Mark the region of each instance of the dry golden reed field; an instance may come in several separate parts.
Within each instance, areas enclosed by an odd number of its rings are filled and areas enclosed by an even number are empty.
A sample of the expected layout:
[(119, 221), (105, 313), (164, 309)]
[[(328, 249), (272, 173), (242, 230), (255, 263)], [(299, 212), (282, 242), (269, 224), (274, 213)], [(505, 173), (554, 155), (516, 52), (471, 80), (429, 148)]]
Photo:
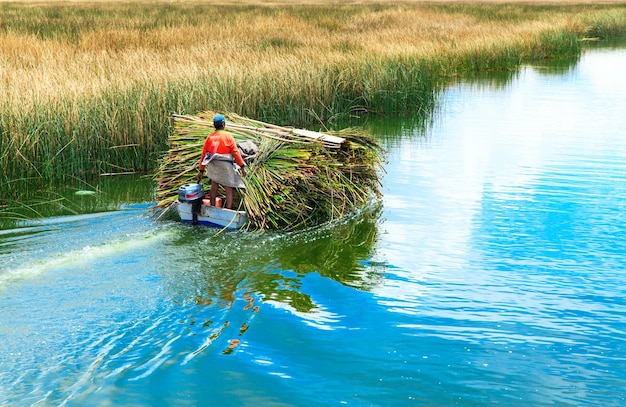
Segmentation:
[[(562, 1), (544, 2), (537, 0), (510, 2), (495, 0), (480, 2), (403, 2), (381, 1), (340, 2), (320, 1), (289, 1), (255, 2), (247, 0), (231, 2), (81, 2), (5, 2), (1, 13), (3, 24), (12, 27), (3, 31), (0, 40), (0, 55), (2, 66), (3, 105), (15, 109), (28, 109), (34, 101), (44, 103), (51, 99), (89, 97), (114, 89), (126, 89), (134, 85), (183, 79), (192, 81), (205, 76), (240, 81), (242, 76), (258, 77), (270, 75), (280, 80), (286, 75), (289, 82), (305, 83), (313, 71), (329, 66), (350, 67), (363, 61), (402, 57), (415, 58), (462, 57), (496, 45), (520, 44), (532, 48), (538, 34), (566, 29), (584, 37), (590, 21), (603, 10), (596, 1)], [(533, 8), (529, 4), (558, 4), (553, 8)], [(18, 27), (21, 19), (29, 29)], [(624, 8), (615, 8), (616, 13), (625, 13)], [(590, 8), (579, 4), (594, 4)]]
[(375, 1), (183, 1), (15, 1), (0, 1), (0, 204), (17, 197), (19, 183), (43, 180), (85, 179), (102, 173), (151, 171), (166, 146), (171, 113), (194, 113), (207, 109), (231, 112), (283, 124), (323, 123), (343, 115), (388, 114), (419, 110), (432, 103), (433, 92), (449, 78), (477, 71), (515, 69), (525, 61), (577, 56), (584, 41), (624, 36), (626, 29), (626, 1), (503, 1)]

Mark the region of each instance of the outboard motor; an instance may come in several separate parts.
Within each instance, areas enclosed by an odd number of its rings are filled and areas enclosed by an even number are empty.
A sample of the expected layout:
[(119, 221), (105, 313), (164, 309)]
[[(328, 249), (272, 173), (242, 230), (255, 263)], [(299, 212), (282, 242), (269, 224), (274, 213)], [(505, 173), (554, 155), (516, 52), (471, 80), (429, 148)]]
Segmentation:
[(189, 202), (192, 206), (192, 224), (196, 225), (198, 220), (198, 215), (200, 212), (202, 204), (202, 201), (205, 195), (204, 189), (202, 185), (198, 184), (186, 184), (178, 188), (178, 202)]

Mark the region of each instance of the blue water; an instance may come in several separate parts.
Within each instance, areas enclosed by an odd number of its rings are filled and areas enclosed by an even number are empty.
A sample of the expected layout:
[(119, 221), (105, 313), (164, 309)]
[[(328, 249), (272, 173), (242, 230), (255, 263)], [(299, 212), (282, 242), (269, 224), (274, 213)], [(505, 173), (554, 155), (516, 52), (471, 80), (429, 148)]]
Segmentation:
[(557, 70), (547, 67), (525, 67), (507, 80), (484, 79), (453, 85), (441, 95), (438, 110), (426, 126), (378, 125), (376, 132), (385, 140), (390, 154), (383, 181), (383, 204), (340, 222), (294, 233), (225, 233), (173, 223), (155, 223), (150, 217), (151, 202), (126, 203), (116, 211), (39, 220), (0, 232), (0, 405), (197, 406), (454, 406), (512, 405), (553, 406), (626, 406), (626, 190), (626, 73), (626, 50), (603, 49), (586, 52), (575, 65)]

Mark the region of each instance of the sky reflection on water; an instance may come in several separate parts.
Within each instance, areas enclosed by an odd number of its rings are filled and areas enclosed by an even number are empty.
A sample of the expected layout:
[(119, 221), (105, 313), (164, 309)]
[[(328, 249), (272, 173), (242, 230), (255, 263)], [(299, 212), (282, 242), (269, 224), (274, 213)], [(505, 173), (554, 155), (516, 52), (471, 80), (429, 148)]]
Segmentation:
[(224, 233), (172, 223), (155, 224), (149, 217), (149, 204), (126, 205), (110, 212), (52, 218), (0, 232), (0, 405), (207, 405), (320, 406), (344, 404), (362, 406), (409, 405), (530, 405), (615, 406), (625, 404), (626, 362), (625, 206), (626, 150), (626, 81), (619, 67), (626, 66), (625, 50), (602, 50), (584, 54), (579, 63), (555, 70), (530, 66), (506, 77), (457, 84), (441, 95), (440, 109), (424, 128), (408, 126), (394, 137), (391, 120), (372, 125), (390, 148), (381, 206), (335, 224), (287, 234)]

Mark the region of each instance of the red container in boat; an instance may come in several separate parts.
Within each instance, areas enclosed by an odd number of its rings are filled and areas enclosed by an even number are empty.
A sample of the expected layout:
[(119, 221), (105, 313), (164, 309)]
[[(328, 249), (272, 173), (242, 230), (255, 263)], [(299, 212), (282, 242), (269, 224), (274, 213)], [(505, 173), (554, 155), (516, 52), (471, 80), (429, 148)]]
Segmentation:
[[(222, 207), (222, 200), (220, 197), (216, 197), (215, 206), (215, 207), (220, 208)], [(203, 204), (206, 206), (211, 206), (210, 203), (210, 199), (206, 198), (203, 199)]]

